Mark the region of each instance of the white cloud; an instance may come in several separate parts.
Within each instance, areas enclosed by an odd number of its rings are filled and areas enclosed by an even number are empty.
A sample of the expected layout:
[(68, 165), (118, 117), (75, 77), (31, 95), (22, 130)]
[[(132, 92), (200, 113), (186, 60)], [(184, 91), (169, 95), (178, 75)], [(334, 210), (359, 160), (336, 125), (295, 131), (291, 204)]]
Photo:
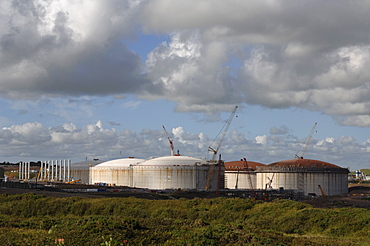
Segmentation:
[(63, 94), (76, 95), (86, 94), (99, 95), (113, 94), (119, 92), (133, 92), (147, 83), (145, 79), (141, 74), (142, 66), (139, 56), (128, 49), (119, 39), (130, 36), (134, 27), (130, 24), (138, 4), (134, 1), (127, 1), (120, 3), (113, 1), (57, 1), (59, 0), (45, 1), (34, 0), (25, 2), (14, 1), (1, 2), (0, 25), (4, 28), (0, 29), (0, 61), (2, 65), (0, 71), (0, 94), (7, 97), (16, 98), (20, 96), (34, 97), (40, 94), (59, 95)]
[(268, 142), (267, 137), (266, 135), (261, 135), (263, 136), (257, 136), (255, 139), (257, 144), (267, 145)]

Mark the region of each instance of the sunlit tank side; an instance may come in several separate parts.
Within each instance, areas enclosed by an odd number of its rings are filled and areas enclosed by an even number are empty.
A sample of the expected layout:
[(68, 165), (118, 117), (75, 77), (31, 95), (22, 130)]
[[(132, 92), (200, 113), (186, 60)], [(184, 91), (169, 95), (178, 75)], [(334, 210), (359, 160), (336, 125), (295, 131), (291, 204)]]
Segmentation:
[[(132, 167), (132, 187), (163, 190), (166, 189), (180, 189), (201, 190), (205, 190), (208, 175), (212, 174), (211, 183), (209, 190), (213, 191), (217, 189), (218, 180), (219, 176), (218, 167), (216, 166), (213, 172), (210, 172), (210, 165), (204, 160), (187, 156), (165, 156), (147, 160)], [(223, 169), (223, 164), (220, 173), (220, 179), (223, 179), (224, 168)]]
[(81, 180), (80, 182), (84, 184), (89, 184), (90, 182), (90, 167), (93, 167), (99, 164), (105, 162), (101, 160), (86, 160), (88, 161), (84, 161), (73, 163), (71, 164), (70, 169), (70, 176), (71, 180)]
[[(256, 174), (255, 170), (256, 170), (258, 166), (265, 166), (265, 164), (260, 163), (251, 161), (247, 161), (247, 165), (248, 167), (247, 169), (245, 161), (229, 161), (231, 162), (226, 162), (224, 163), (225, 169), (225, 188), (228, 189), (256, 189)], [(249, 176), (251, 178), (252, 184), (252, 188), (249, 181)]]
[[(348, 177), (349, 170), (345, 168), (342, 168), (336, 165), (321, 161), (306, 159), (294, 159), (290, 160), (287, 160), (274, 163), (264, 166), (257, 167), (257, 189), (291, 189), (301, 191), (306, 195), (310, 194), (325, 195), (339, 195), (348, 193)], [(323, 188), (323, 192), (321, 191), (319, 187)]]
[(112, 186), (116, 185), (117, 186), (130, 186), (131, 174), (131, 165), (135, 165), (139, 163), (144, 161), (144, 159), (134, 158), (122, 158), (104, 162), (91, 168), (90, 170), (91, 180), (91, 184), (104, 184)]

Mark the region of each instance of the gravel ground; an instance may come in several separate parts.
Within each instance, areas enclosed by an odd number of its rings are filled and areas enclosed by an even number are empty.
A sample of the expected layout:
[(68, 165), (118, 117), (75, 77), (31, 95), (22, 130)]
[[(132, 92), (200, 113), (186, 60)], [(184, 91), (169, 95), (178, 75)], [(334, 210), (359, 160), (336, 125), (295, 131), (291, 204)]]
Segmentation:
[[(160, 194), (149, 192), (74, 192), (63, 192), (31, 189), (9, 188), (0, 187), (0, 194), (13, 194), (32, 193), (54, 197), (74, 197), (74, 196), (90, 198), (117, 197), (133, 197), (149, 199), (174, 199), (174, 197), (182, 197), (190, 199), (196, 197), (200, 197), (213, 198), (212, 193), (198, 193), (184, 192), (173, 194)], [(318, 208), (352, 207), (354, 207), (370, 209), (370, 185), (363, 185), (350, 185), (348, 194), (340, 196), (326, 196), (303, 200), (303, 202)]]

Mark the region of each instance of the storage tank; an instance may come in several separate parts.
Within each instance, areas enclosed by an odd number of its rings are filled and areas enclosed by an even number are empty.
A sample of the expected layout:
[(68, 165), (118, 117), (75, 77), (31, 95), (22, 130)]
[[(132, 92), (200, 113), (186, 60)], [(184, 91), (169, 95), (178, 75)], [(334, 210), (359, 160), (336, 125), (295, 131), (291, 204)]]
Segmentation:
[(168, 189), (178, 189), (205, 190), (207, 185), (207, 181), (209, 181), (208, 191), (214, 191), (218, 188), (223, 189), (224, 168), (223, 165), (218, 166), (218, 164), (210, 164), (204, 160), (187, 156), (165, 156), (147, 160), (136, 165), (132, 166), (132, 176), (133, 180), (132, 187), (155, 189), (161, 190)]
[(131, 157), (130, 158), (114, 159), (116, 160), (107, 161), (90, 168), (91, 184), (103, 184), (111, 186), (131, 186), (131, 165), (135, 165), (146, 160)]
[(257, 188), (262, 189), (291, 189), (301, 191), (306, 195), (312, 194), (323, 195), (338, 195), (348, 193), (348, 176), (349, 170), (346, 168), (342, 168), (336, 165), (321, 161), (306, 159), (293, 159), (291, 160), (287, 160), (274, 163), (264, 166), (257, 167)]
[(85, 184), (89, 184), (90, 182), (90, 167), (93, 167), (103, 162), (105, 162), (101, 160), (96, 159), (88, 161), (90, 160), (88, 160), (74, 163), (71, 164), (70, 171), (70, 176), (71, 180), (81, 180), (81, 183)]
[[(242, 161), (232, 161), (224, 163), (225, 169), (225, 188), (230, 189), (256, 189), (256, 174), (255, 170), (256, 170), (258, 166), (264, 166), (266, 165), (258, 162), (248, 161), (240, 160)], [(251, 181), (250, 184), (249, 177)], [(251, 185), (252, 182), (252, 187)]]

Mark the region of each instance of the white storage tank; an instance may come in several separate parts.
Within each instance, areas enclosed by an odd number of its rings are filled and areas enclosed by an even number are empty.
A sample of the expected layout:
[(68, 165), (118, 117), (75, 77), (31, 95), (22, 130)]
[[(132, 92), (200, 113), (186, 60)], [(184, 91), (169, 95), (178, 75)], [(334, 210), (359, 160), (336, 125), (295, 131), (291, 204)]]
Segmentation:
[(133, 180), (132, 187), (163, 190), (166, 189), (178, 189), (205, 190), (214, 191), (218, 188), (223, 189), (224, 168), (222, 164), (219, 168), (217, 164), (210, 165), (207, 161), (189, 156), (165, 156), (147, 160), (132, 167), (132, 176)]
[(70, 179), (73, 180), (80, 180), (81, 183), (85, 184), (89, 184), (90, 182), (90, 167), (94, 167), (94, 166), (99, 164), (105, 161), (103, 161), (96, 159), (92, 160), (88, 160), (74, 163), (71, 164), (70, 169)]
[[(242, 161), (232, 161), (224, 163), (225, 169), (225, 189), (256, 189), (256, 174), (255, 170), (256, 170), (258, 166), (264, 166), (266, 165), (258, 162), (248, 161), (240, 160)], [(249, 180), (250, 177), (250, 182)], [(251, 185), (252, 182), (252, 187)]]
[(301, 191), (306, 195), (312, 194), (321, 195), (338, 195), (348, 193), (348, 176), (349, 170), (346, 168), (342, 168), (336, 165), (321, 161), (306, 159), (293, 159), (291, 160), (287, 160), (274, 163), (264, 166), (257, 167), (257, 188), (262, 189), (291, 189)]
[(141, 162), (145, 161), (145, 159), (142, 159), (130, 157), (131, 158), (114, 159), (116, 160), (107, 161), (90, 168), (90, 174), (91, 178), (90, 180), (91, 184), (102, 184), (110, 186), (131, 186), (131, 165), (135, 165)]

